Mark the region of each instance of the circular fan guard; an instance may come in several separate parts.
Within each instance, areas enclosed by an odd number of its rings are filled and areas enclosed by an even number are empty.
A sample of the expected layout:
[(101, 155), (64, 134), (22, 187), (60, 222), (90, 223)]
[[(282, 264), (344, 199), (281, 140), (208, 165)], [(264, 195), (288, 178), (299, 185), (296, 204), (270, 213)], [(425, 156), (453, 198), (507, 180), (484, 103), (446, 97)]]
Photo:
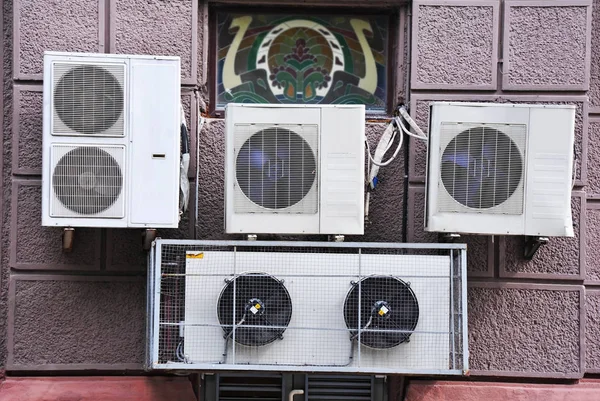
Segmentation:
[(111, 207), (119, 197), (123, 186), (123, 178), (121, 169), (114, 157), (104, 150), (96, 147), (79, 147), (68, 152), (61, 157), (54, 169), (52, 177), (52, 182), (54, 193), (63, 205), (68, 209), (79, 214), (90, 215), (96, 214), (104, 211)]
[(83, 65), (71, 69), (60, 78), (55, 88), (53, 96), (55, 109), (62, 122), (70, 128), (78, 133), (89, 135), (100, 133), (112, 127), (122, 114), (124, 105), (124, 94), (121, 85), (113, 75), (103, 68), (93, 65)]
[(467, 207), (478, 209), (488, 209), (499, 205), (506, 201), (516, 190), (523, 174), (523, 162), (521, 154), (517, 146), (509, 136), (495, 129), (486, 127), (477, 127), (462, 132), (452, 139), (443, 151), (441, 166), (441, 180), (447, 192), (458, 202)]
[(282, 282), (271, 276), (263, 273), (248, 273), (237, 277), (233, 280), (229, 281), (222, 291), (218, 300), (217, 311), (218, 319), (227, 337), (233, 332), (234, 316), (234, 285), (235, 287), (235, 318), (236, 322), (235, 341), (243, 345), (252, 346), (259, 346), (268, 344), (281, 337), (290, 321), (292, 313), (292, 305), (290, 296)]
[[(394, 277), (386, 276), (374, 276), (362, 279), (360, 283), (355, 283), (347, 295), (344, 305), (344, 316), (346, 324), (353, 337), (358, 337), (358, 328), (361, 327), (360, 341), (363, 346), (379, 349), (391, 348), (408, 341), (418, 322), (419, 314), (419, 307), (417, 299), (411, 288), (403, 281)], [(359, 325), (359, 294), (360, 295), (360, 327)]]
[(236, 159), (236, 177), (238, 185), (247, 198), (259, 206), (270, 209), (280, 209), (290, 207), (302, 200), (313, 186), (316, 176), (316, 158), (309, 144), (299, 135), (289, 130), (282, 128), (268, 128), (254, 134), (242, 145)]

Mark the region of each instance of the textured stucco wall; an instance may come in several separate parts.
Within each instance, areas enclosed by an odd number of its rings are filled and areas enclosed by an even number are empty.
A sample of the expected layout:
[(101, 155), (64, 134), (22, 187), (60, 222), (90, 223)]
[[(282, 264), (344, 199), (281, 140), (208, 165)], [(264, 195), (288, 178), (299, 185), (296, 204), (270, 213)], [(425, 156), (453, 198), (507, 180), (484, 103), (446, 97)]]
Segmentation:
[(582, 375), (582, 365), (581, 322), (580, 311), (583, 304), (583, 286), (549, 286), (525, 284), (498, 284), (472, 283), (468, 291), (470, 366), (474, 374), (509, 375), (518, 375), (518, 372), (527, 372), (528, 375), (578, 377)]
[[(600, 177), (595, 170), (600, 163), (598, 141), (600, 134), (600, 36), (588, 28), (600, 26), (599, 0), (595, 0), (593, 14), (587, 1), (573, 0), (539, 3), (492, 0), (457, 1), (415, 0), (412, 6), (411, 113), (423, 129), (427, 128), (428, 114), (427, 103), (432, 100), (487, 101), (576, 105), (576, 188), (572, 202), (576, 238), (554, 239), (529, 262), (521, 260), (522, 238), (466, 236), (461, 239), (468, 244), (468, 273), (471, 281), (468, 294), (471, 364), (474, 375), (581, 377), (584, 371), (600, 371), (600, 359), (596, 344), (600, 326), (597, 309), (600, 274), (596, 249), (600, 249)], [(194, 90), (204, 102), (208, 102), (208, 10), (207, 1), (122, 1), (118, 0), (56, 1), (5, 0), (3, 4), (4, 40), (3, 122), (3, 219), (1, 250), (0, 315), (11, 314), (8, 335), (0, 335), (0, 367), (8, 350), (10, 370), (36, 369), (139, 369), (143, 352), (144, 281), (145, 262), (139, 230), (79, 230), (72, 255), (60, 253), (60, 230), (40, 227), (41, 107), (41, 56), (44, 50), (58, 50), (181, 55), (182, 64), (182, 99), (191, 127), (194, 131), (197, 103)], [(409, 170), (404, 172), (404, 156), (380, 172), (381, 183), (372, 196), (370, 219), (363, 237), (349, 239), (367, 241), (401, 241), (404, 223), (409, 242), (437, 242), (437, 236), (423, 231), (425, 159), (426, 149), (422, 143), (410, 141)], [(177, 230), (162, 230), (164, 238), (232, 239), (223, 232), (224, 120), (209, 118), (198, 140), (199, 158), (198, 221), (192, 207)], [(370, 121), (365, 128), (370, 142), (374, 145), (386, 125)], [(404, 98), (405, 65), (397, 70), (395, 97)], [(410, 183), (404, 206), (405, 174)], [(0, 331), (5, 332), (6, 320), (0, 318)], [(9, 274), (12, 294), (7, 306)], [(197, 170), (191, 168), (192, 189)], [(586, 285), (587, 305), (582, 293)]]
[(549, 90), (572, 89), (585, 90), (590, 78), (585, 72), (589, 67), (589, 17), (589, 9), (585, 2), (567, 2), (561, 7), (549, 7), (550, 2), (538, 6), (517, 1), (507, 0), (504, 27), (505, 52), (504, 56), (503, 85), (504, 89), (529, 90)]
[[(424, 130), (428, 128), (430, 101), (566, 104), (576, 105), (575, 138), (575, 176), (572, 211), (575, 234), (574, 238), (551, 238), (549, 244), (542, 247), (530, 262), (523, 259), (524, 241), (523, 237), (497, 237), (486, 239), (480, 236), (470, 236), (463, 238), (468, 244), (468, 268), (470, 280), (468, 295), (469, 340), (472, 376), (579, 377), (598, 368), (594, 336), (600, 329), (598, 322), (599, 310), (591, 303), (587, 305), (582, 291), (594, 291), (600, 283), (597, 250), (600, 246), (600, 205), (595, 198), (600, 195), (600, 177), (596, 171), (600, 163), (597, 141), (600, 131), (594, 102), (598, 85), (597, 56), (600, 52), (600, 42), (591, 34), (592, 16), (596, 27), (600, 23), (599, 2), (595, 0), (592, 14), (592, 0), (542, 1), (502, 1), (499, 6), (500, 22), (493, 31), (494, 39), (503, 38), (498, 54), (497, 64), (492, 69), (499, 81), (491, 93), (483, 93), (477, 82), (466, 86), (460, 77), (475, 68), (468, 62), (461, 63), (466, 52), (477, 51), (469, 43), (480, 43), (491, 35), (487, 29), (464, 29), (465, 24), (478, 25), (479, 21), (463, 21), (460, 17), (474, 13), (474, 6), (491, 6), (496, 2), (447, 2), (435, 0), (415, 0), (412, 11), (429, 29), (420, 24), (413, 39), (412, 68), (411, 115)], [(419, 140), (410, 140), (408, 220), (409, 241), (436, 242), (436, 236), (422, 230), (427, 147)], [(429, 53), (440, 55), (438, 63), (454, 67), (453, 74), (445, 74), (442, 66), (427, 85), (419, 83), (434, 56)], [(453, 43), (464, 43), (467, 48), (455, 52), (431, 51), (443, 45), (436, 38), (453, 35)], [(455, 29), (455, 19), (443, 18), (447, 15), (457, 15), (459, 29)], [(481, 57), (481, 66), (489, 65), (490, 57)]]
[(46, 370), (51, 365), (60, 370), (75, 364), (98, 364), (140, 370), (144, 355), (145, 285), (143, 278), (94, 278), (69, 276), (58, 279), (51, 276), (12, 276), (11, 290), (14, 294), (10, 307), (10, 312), (14, 321), (14, 331), (8, 339), (12, 346), (12, 355), (8, 362), (8, 368), (28, 365), (33, 370), (37, 365)]
[[(495, 89), (496, 81), (497, 39), (498, 9), (499, 1), (472, 2), (456, 1), (454, 8), (442, 2), (431, 1), (424, 4), (419, 4), (414, 7), (414, 60), (412, 82), (412, 88), (452, 88)], [(447, 29), (447, 23), (452, 20), (452, 29)]]

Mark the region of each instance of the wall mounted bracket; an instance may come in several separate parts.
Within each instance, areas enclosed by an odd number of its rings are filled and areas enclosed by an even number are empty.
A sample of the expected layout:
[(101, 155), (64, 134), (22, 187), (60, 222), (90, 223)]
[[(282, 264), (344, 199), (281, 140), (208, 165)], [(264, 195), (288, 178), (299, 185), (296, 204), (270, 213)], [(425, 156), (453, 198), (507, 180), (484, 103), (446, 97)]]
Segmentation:
[(547, 237), (530, 236), (525, 238), (524, 258), (527, 260), (532, 260), (534, 256), (540, 247), (541, 246), (546, 244), (549, 242), (549, 238)]
[(153, 241), (156, 239), (157, 234), (157, 230), (155, 229), (145, 229), (142, 233), (142, 246), (145, 251), (149, 251), (152, 246)]
[(439, 236), (439, 242), (442, 243), (455, 243), (459, 241), (461, 237), (461, 235), (457, 233), (440, 233)]
[(71, 227), (66, 227), (63, 229), (62, 238), (62, 246), (63, 252), (68, 253), (72, 252), (73, 245), (74, 241), (75, 229)]

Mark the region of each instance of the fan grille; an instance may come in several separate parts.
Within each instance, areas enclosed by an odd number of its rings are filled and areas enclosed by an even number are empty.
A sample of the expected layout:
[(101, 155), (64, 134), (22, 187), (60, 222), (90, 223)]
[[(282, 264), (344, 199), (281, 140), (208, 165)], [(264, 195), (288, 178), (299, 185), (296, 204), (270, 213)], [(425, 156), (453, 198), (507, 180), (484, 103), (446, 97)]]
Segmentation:
[(84, 216), (121, 218), (124, 214), (124, 202), (122, 194), (124, 180), (122, 168), (124, 164), (124, 146), (87, 146), (53, 145), (52, 150), (53, 169), (52, 174), (52, 188), (54, 195), (51, 199), (51, 212), (53, 217), (80, 217)]
[(227, 283), (219, 298), (217, 309), (218, 317), (227, 338), (234, 336), (233, 327), (235, 321), (235, 341), (240, 344), (251, 346), (259, 346), (268, 344), (280, 338), (290, 322), (292, 311), (291, 297), (282, 282), (269, 275), (261, 273), (248, 273), (239, 276)]
[(52, 132), (56, 135), (81, 135), (124, 136), (124, 94), (125, 66), (118, 64), (104, 64), (100, 65), (64, 63), (54, 63), (53, 68), (53, 123)]
[(375, 276), (366, 278), (355, 284), (349, 292), (344, 303), (344, 316), (346, 324), (354, 338), (359, 338), (359, 328), (361, 344), (375, 349), (390, 348), (408, 341), (418, 322), (419, 316), (419, 306), (416, 296), (408, 284), (398, 278), (387, 276)]
[(524, 161), (526, 137), (526, 126), (511, 124), (484, 124), (442, 123), (441, 130), (440, 189), (438, 203), (440, 212), (462, 212), (466, 210), (479, 210), (485, 213), (519, 215), (523, 213), (523, 179), (525, 171)]
[(255, 124), (240, 124), (235, 126), (235, 173), (236, 177), (235, 210), (239, 213), (267, 213), (275, 211), (283, 213), (313, 214), (317, 212), (318, 205), (316, 192), (318, 171), (317, 145), (318, 127), (314, 125), (277, 125)]

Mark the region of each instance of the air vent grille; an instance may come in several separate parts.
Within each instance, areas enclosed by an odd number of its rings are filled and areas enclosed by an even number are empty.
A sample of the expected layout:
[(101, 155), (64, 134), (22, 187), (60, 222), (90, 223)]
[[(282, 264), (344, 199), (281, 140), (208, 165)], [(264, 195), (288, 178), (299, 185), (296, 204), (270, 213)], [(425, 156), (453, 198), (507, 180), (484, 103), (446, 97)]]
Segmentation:
[(372, 394), (373, 380), (371, 376), (325, 376), (309, 375), (307, 379), (307, 401), (372, 401)]
[(441, 155), (440, 166), (439, 196), (438, 203), (440, 212), (481, 212), (496, 214), (519, 215), (523, 213), (524, 193), (523, 185), (525, 172), (526, 138), (526, 125), (507, 124), (441, 123), (440, 151)]
[(218, 374), (218, 401), (244, 401), (248, 400), (259, 401), (281, 401), (283, 398), (282, 379), (282, 375), (238, 375)]
[(51, 149), (52, 157), (52, 163), (51, 184), (53, 196), (51, 198), (51, 216), (56, 217), (69, 217), (120, 218), (124, 216), (124, 198), (123, 194), (124, 180), (124, 146), (89, 146), (53, 145)]
[(125, 64), (91, 64), (53, 63), (53, 82), (52, 105), (53, 112), (52, 135), (115, 136), (124, 136), (125, 74)]
[(235, 174), (236, 182), (234, 202), (236, 213), (280, 213), (315, 214), (318, 209), (317, 189), (318, 183), (318, 125), (300, 125), (237, 124), (235, 128)]

